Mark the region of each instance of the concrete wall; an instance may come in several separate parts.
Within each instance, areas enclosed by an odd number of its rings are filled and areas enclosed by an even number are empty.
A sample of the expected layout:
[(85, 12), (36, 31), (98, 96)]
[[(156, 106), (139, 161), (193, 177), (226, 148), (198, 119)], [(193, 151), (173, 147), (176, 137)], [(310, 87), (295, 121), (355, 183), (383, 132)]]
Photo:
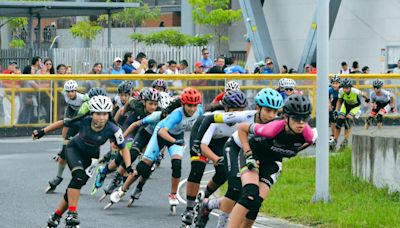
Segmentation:
[[(133, 32), (133, 28), (113, 28), (111, 36), (112, 43), (112, 47), (133, 47), (133, 42), (129, 37)], [(81, 39), (77, 38), (73, 38), (71, 34), (68, 29), (57, 29), (57, 35), (62, 35), (64, 36), (58, 39), (58, 48), (63, 48), (82, 47), (78, 45), (80, 45)], [(107, 29), (103, 29), (103, 32), (97, 36), (95, 40), (92, 43), (92, 47), (107, 47), (107, 41), (108, 33)], [(147, 34), (167, 29), (173, 29), (180, 30), (180, 27), (166, 27), (162, 28), (158, 27), (153, 27), (149, 28), (138, 28), (137, 31), (138, 33)]]
[(353, 134), (352, 153), (352, 174), (372, 183), (379, 188), (387, 186), (390, 191), (400, 191), (400, 135), (390, 136), (390, 134), (395, 135), (393, 131), (386, 132), (382, 131), (377, 131), (370, 133), (365, 132), (358, 134)]

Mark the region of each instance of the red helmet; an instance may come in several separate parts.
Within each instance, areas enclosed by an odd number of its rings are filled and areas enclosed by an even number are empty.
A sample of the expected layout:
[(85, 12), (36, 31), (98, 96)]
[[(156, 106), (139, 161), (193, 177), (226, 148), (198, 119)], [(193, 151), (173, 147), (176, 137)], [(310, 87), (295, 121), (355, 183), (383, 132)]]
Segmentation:
[(201, 93), (197, 90), (193, 88), (189, 87), (185, 89), (184, 89), (181, 94), (180, 99), (183, 104), (198, 104), (202, 103), (202, 98)]

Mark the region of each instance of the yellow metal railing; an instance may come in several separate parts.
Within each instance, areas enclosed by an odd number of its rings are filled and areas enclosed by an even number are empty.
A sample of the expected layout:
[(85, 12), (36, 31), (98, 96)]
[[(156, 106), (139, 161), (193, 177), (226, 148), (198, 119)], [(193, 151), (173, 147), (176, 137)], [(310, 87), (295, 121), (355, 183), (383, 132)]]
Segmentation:
[[(143, 87), (143, 80), (154, 80), (160, 78), (166, 80), (182, 80), (182, 87), (167, 87), (171, 91), (181, 90), (188, 86), (188, 82), (192, 80), (206, 80), (210, 81), (233, 80), (260, 80), (269, 80), (268, 85), (245, 85), (241, 86), (241, 90), (259, 90), (266, 87), (276, 87), (276, 81), (284, 77), (291, 78), (297, 81), (308, 81), (308, 84), (301, 83), (295, 88), (306, 91), (312, 98), (313, 103), (316, 104), (316, 82), (317, 76), (312, 74), (232, 74), (228, 75), (222, 74), (206, 74), (162, 75), (156, 74), (134, 75), (105, 75), (82, 74), (76, 75), (18, 75), (0, 74), (0, 80), (12, 80), (11, 88), (3, 88), (5, 95), (4, 99), (9, 99), (11, 103), (11, 119), (9, 125), (0, 125), (0, 127), (27, 126), (40, 126), (44, 125), (43, 123), (31, 124), (18, 124), (14, 123), (15, 111), (15, 101), (16, 93), (21, 92), (44, 92), (50, 97), (53, 106), (51, 115), (53, 122), (57, 120), (58, 108), (58, 94), (63, 88), (58, 87), (57, 83), (53, 83), (53, 88), (15, 88), (15, 81), (42, 80), (62, 81), (67, 80), (80, 80), (103, 81), (116, 79), (123, 80), (139, 80), (139, 88), (134, 88), (138, 90)], [(373, 86), (359, 83), (363, 80), (373, 80), (378, 78), (385, 80), (400, 80), (400, 74), (352, 74), (350, 75), (340, 75), (344, 78), (347, 77), (356, 81), (356, 87), (360, 89), (371, 89)], [(217, 90), (223, 90), (225, 86), (192, 86), (202, 91)], [(386, 85), (383, 88), (391, 89), (396, 96), (396, 98), (400, 97), (400, 85), (396, 84)], [(107, 92), (115, 92), (117, 87), (106, 87)], [(315, 105), (313, 108), (313, 117), (315, 117)]]

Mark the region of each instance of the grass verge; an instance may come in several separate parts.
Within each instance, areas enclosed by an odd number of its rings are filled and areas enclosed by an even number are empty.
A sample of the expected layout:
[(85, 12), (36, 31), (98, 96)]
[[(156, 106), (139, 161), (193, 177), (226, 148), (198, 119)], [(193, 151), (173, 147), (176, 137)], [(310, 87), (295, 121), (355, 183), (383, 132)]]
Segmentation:
[(268, 197), (264, 202), (262, 206), (261, 211), (269, 216), (283, 218), (295, 222), (310, 225), (326, 227), (398, 227), (400, 223), (400, 194), (388, 194), (388, 189), (377, 189), (371, 184), (356, 177), (353, 177), (351, 173), (351, 150), (347, 149), (335, 156), (330, 156), (330, 192), (332, 200), (330, 203), (312, 203), (311, 200), (315, 190), (315, 158), (307, 157), (298, 157), (284, 161), (282, 173), (277, 182), (272, 188)]

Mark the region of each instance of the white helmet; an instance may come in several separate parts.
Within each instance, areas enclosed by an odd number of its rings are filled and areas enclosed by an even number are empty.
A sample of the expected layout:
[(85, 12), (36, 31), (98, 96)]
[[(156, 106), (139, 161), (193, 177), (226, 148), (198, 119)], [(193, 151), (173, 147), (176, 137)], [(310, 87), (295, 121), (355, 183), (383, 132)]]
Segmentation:
[(288, 78), (281, 78), (278, 82), (278, 86), (279, 88), (283, 88), (284, 86), (284, 84), (287, 79)]
[(225, 87), (225, 91), (233, 90), (235, 91), (240, 90), (240, 86), (238, 82), (234, 81), (231, 81), (227, 82)]
[(74, 80), (68, 80), (70, 81), (66, 81), (64, 85), (64, 90), (67, 91), (72, 91), (77, 90), (78, 86), (77, 82)]
[(159, 92), (160, 96), (160, 98), (158, 102), (158, 106), (162, 108), (163, 109), (167, 108), (171, 103), (172, 99), (170, 95), (166, 92)]
[(294, 89), (296, 85), (296, 82), (292, 79), (286, 79), (283, 83), (283, 88), (286, 88), (284, 89), (289, 88)]
[(103, 113), (107, 112), (107, 113), (112, 111), (113, 107), (113, 106), (112, 102), (110, 98), (105, 96), (99, 95), (100, 96), (95, 96), (90, 99), (89, 102), (89, 108), (90, 112)]

